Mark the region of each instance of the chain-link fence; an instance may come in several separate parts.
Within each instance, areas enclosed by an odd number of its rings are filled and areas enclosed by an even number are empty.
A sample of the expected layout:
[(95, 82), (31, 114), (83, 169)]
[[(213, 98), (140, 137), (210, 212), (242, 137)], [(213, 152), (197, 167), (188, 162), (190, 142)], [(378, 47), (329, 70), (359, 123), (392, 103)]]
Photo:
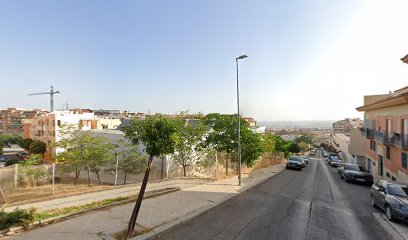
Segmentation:
[[(9, 166), (0, 168), (0, 204), (21, 202), (58, 197), (88, 192), (111, 189), (115, 187), (115, 183), (120, 187), (129, 184), (141, 183), (144, 175), (144, 171), (138, 174), (128, 174), (118, 171), (116, 177), (116, 171), (110, 167), (101, 167), (88, 172), (87, 170), (82, 168), (77, 172), (67, 171), (63, 164), (48, 164), (34, 165), (16, 164)], [(215, 178), (222, 178), (226, 177), (226, 162), (227, 156), (224, 154), (217, 154), (217, 155), (204, 161), (198, 161), (191, 165), (186, 167), (186, 177), (192, 177)], [(170, 158), (157, 158), (154, 162), (149, 179), (149, 181), (178, 177), (184, 177), (184, 169), (180, 163)], [(254, 162), (252, 168), (243, 168), (243, 173), (248, 173), (254, 169), (262, 168), (281, 163), (284, 159), (283, 153), (273, 153), (271, 154), (265, 154), (260, 158)], [(229, 176), (236, 174), (236, 162), (229, 160), (228, 171)]]

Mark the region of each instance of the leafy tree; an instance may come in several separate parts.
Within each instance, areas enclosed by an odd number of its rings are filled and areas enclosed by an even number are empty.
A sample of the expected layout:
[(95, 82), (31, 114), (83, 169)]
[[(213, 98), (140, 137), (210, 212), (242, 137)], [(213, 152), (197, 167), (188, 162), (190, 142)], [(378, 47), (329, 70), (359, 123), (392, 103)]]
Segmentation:
[(0, 141), (0, 155), (3, 155), (4, 143)]
[[(122, 141), (118, 145), (116, 151), (115, 149), (115, 154), (118, 158), (118, 172), (124, 175), (124, 186), (126, 183), (128, 174), (138, 174), (142, 172), (146, 167), (147, 160), (147, 156), (140, 154), (136, 146), (130, 144)], [(104, 171), (108, 172), (112, 172), (116, 170), (116, 158), (111, 164), (112, 166)]]
[(203, 140), (204, 135), (206, 131), (205, 127), (201, 121), (197, 120), (186, 120), (182, 118), (176, 120), (177, 131), (176, 133), (175, 152), (172, 157), (182, 166), (183, 170), (184, 177), (186, 177), (186, 167), (191, 166), (194, 162), (196, 160), (204, 156), (204, 152), (202, 148), (199, 147), (199, 145)]
[(26, 150), (29, 151), (29, 148), (30, 146), (33, 142), (34, 141), (30, 138), (25, 138), (27, 139), (22, 139), (19, 141), (19, 145)]
[(307, 152), (309, 149), (309, 144), (306, 143), (302, 141), (298, 143), (298, 145), (302, 152)]
[(24, 161), (20, 162), (21, 167), (19, 172), (20, 176), (19, 178), (21, 183), (32, 183), (36, 186), (41, 178), (44, 178), (46, 173), (45, 169), (40, 165), (39, 164), (41, 161), (41, 156), (38, 154), (32, 154)]
[(0, 142), (11, 144), (17, 144), (21, 141), (22, 137), (21, 135), (17, 134), (10, 134), (4, 133), (6, 134), (0, 134)]
[(107, 165), (112, 158), (112, 144), (108, 142), (105, 138), (98, 136), (93, 136), (90, 132), (77, 130), (74, 125), (64, 125), (60, 130), (61, 136), (61, 140), (57, 143), (57, 147), (63, 148), (66, 150), (57, 156), (58, 161), (61, 162), (62, 170), (66, 172), (75, 172), (75, 180), (74, 184), (76, 184), (81, 171), (83, 169), (87, 172), (88, 186), (91, 186), (91, 177), (90, 173), (93, 172), (97, 175), (98, 182), (100, 185), (100, 176), (99, 178), (100, 167)]
[(268, 132), (262, 135), (262, 147), (264, 152), (266, 152), (271, 153), (276, 151), (276, 143), (277, 141), (276, 136), (269, 132)]
[[(228, 175), (229, 161), (232, 157), (233, 152), (237, 149), (238, 133), (238, 128), (237, 130), (238, 122), (236, 115), (228, 115), (216, 113), (211, 113), (206, 116), (203, 121), (211, 129), (208, 134), (206, 139), (202, 145), (207, 147), (210, 146), (218, 152), (225, 152), (227, 155), (225, 166), (226, 170), (226, 175)], [(241, 120), (241, 129), (246, 126), (246, 122)]]
[(252, 131), (248, 128), (242, 128), (241, 133), (241, 159), (242, 163), (245, 163), (248, 167), (252, 167), (255, 160), (259, 158), (262, 154), (264, 149), (262, 143), (261, 135)]
[(134, 229), (146, 187), (153, 159), (153, 157), (158, 157), (160, 156), (174, 153), (177, 138), (176, 133), (177, 129), (177, 125), (173, 119), (166, 118), (162, 116), (151, 116), (143, 120), (133, 119), (129, 126), (123, 129), (127, 138), (135, 145), (142, 143), (146, 146), (146, 151), (149, 156), (148, 162), (145, 174), (139, 194), (129, 222), (127, 234), (128, 235), (134, 231)]
[(291, 142), (288, 148), (288, 151), (291, 153), (299, 153), (300, 151), (299, 145), (297, 143), (293, 142)]
[(44, 154), (46, 151), (47, 146), (46, 145), (44, 142), (36, 140), (37, 141), (33, 141), (29, 146), (29, 152), (33, 154)]

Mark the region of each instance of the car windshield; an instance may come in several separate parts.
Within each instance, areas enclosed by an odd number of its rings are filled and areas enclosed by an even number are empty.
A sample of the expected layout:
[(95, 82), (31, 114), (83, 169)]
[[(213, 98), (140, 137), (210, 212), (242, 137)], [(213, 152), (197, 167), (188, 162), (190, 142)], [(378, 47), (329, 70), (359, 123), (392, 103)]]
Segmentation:
[(389, 184), (388, 187), (388, 194), (398, 196), (404, 197), (408, 197), (408, 187), (406, 186), (401, 185), (397, 184)]
[(289, 158), (289, 161), (293, 161), (300, 162), (301, 160), (301, 159), (296, 157), (293, 157)]
[(357, 165), (346, 165), (344, 166), (345, 170), (350, 170), (355, 171), (364, 172), (366, 171), (364, 167)]

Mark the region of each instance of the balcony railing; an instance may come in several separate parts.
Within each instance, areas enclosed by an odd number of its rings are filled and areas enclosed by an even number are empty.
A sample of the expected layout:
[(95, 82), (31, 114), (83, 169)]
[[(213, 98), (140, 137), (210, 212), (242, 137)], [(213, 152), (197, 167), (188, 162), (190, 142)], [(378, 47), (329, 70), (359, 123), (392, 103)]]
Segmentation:
[(375, 140), (381, 142), (382, 144), (384, 137), (384, 136), (383, 132), (379, 131), (374, 131), (374, 138)]
[(383, 139), (383, 144), (386, 145), (393, 145), (394, 143), (394, 141), (395, 135), (391, 133), (385, 133)]
[(394, 145), (403, 149), (404, 150), (408, 150), (408, 135), (404, 135), (396, 134), (394, 136)]
[(368, 139), (373, 139), (374, 137), (374, 131), (373, 129), (365, 128), (360, 128), (360, 130), (363, 136), (364, 136)]

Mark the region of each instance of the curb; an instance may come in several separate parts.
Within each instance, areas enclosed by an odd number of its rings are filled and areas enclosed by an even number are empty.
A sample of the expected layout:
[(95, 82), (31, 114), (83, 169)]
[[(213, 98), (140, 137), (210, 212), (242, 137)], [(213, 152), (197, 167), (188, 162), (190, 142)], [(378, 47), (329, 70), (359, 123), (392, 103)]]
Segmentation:
[(408, 238), (406, 238), (400, 233), (398, 231), (384, 216), (384, 214), (378, 213), (372, 213), (373, 216), (376, 221), (386, 233), (388, 237), (388, 239), (395, 240), (407, 240)]
[(208, 205), (204, 206), (189, 213), (185, 215), (153, 228), (150, 232), (131, 238), (131, 240), (151, 240), (156, 239), (165, 234), (184, 225), (189, 223), (198, 217), (204, 214), (213, 208), (231, 199), (264, 182), (270, 179), (283, 172), (284, 168), (274, 171), (272, 176), (267, 177), (259, 181), (255, 181), (252, 185), (243, 186), (235, 195), (227, 196), (219, 200)]
[[(29, 230), (51, 224), (63, 221), (89, 212), (93, 212), (105, 209), (116, 206), (118, 206), (134, 202), (137, 195), (129, 195), (129, 199), (109, 204), (104, 206), (96, 207), (81, 211), (53, 218), (37, 221), (30, 224), (27, 228), (21, 227), (15, 227), (3, 230), (0, 231), (0, 238), (3, 236), (8, 236), (24, 231)], [(173, 188), (167, 188), (146, 192), (143, 198), (144, 199), (154, 198), (160, 196), (168, 194), (179, 191), (180, 189), (178, 186)]]

